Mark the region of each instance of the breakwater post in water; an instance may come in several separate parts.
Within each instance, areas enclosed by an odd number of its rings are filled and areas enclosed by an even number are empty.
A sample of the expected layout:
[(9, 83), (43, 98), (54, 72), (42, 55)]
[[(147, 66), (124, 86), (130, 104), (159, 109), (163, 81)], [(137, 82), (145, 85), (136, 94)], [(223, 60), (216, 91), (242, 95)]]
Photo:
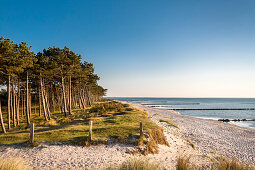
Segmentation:
[(174, 109), (175, 108), (171, 109), (166, 109), (169, 110), (255, 110), (255, 108), (207, 108), (209, 109), (205, 108), (178, 108)]
[(238, 122), (241, 121), (255, 121), (255, 119), (218, 119), (218, 121), (226, 122), (235, 121), (235, 122), (238, 121)]

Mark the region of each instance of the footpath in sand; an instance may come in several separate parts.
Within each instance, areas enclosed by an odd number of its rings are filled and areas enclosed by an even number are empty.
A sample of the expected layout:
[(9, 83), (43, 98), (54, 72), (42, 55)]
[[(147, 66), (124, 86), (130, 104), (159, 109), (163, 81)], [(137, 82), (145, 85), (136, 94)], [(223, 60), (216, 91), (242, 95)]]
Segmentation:
[[(0, 157), (4, 158), (9, 157), (19, 157), (23, 158), (28, 162), (30, 166), (36, 169), (104, 169), (110, 166), (116, 167), (124, 161), (130, 158), (137, 157), (150, 161), (157, 162), (166, 169), (174, 169), (179, 156), (185, 156), (190, 157), (190, 161), (195, 163), (198, 165), (205, 165), (218, 155), (236, 156), (240, 161), (255, 162), (255, 130), (236, 126), (216, 121), (207, 120), (181, 115), (174, 111), (170, 111), (148, 107), (137, 104), (130, 104), (133, 106), (148, 111), (149, 117), (164, 128), (164, 133), (171, 147), (160, 145), (159, 148), (159, 154), (154, 155), (150, 154), (146, 156), (128, 154), (127, 152), (134, 150), (135, 146), (118, 144), (101, 145), (86, 147), (66, 145), (51, 145), (43, 144), (43, 146), (33, 148), (20, 146), (21, 145), (6, 145), (0, 146)], [(160, 119), (169, 120), (177, 124), (180, 129), (178, 129), (164, 122), (159, 122)], [(190, 145), (194, 142), (195, 149)], [(190, 143), (187, 139), (191, 141)]]

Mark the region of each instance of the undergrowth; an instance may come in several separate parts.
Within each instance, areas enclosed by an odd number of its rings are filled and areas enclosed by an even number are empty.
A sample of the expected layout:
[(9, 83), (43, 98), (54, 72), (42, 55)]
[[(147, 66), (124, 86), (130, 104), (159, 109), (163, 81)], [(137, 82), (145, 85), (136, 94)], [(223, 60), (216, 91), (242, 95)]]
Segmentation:
[[(49, 121), (44, 121), (43, 117), (33, 116), (33, 115), (39, 113), (32, 113), (32, 116), (31, 122), (35, 122), (35, 135), (34, 137), (36, 142), (47, 142), (51, 144), (59, 143), (59, 142), (63, 143), (86, 146), (99, 144), (102, 143), (117, 142), (121, 143), (138, 145), (142, 144), (146, 145), (145, 154), (158, 152), (158, 144), (163, 144), (168, 145), (162, 130), (159, 126), (147, 117), (149, 115), (145, 111), (134, 108), (127, 104), (123, 104), (112, 100), (105, 100), (103, 101), (94, 103), (91, 107), (88, 107), (85, 111), (80, 109), (73, 109), (73, 114), (66, 117), (61, 113), (57, 111), (51, 115), (52, 119)], [(26, 129), (20, 128), (25, 125), (25, 117), (21, 117), (21, 122), (24, 122), (14, 129), (6, 134), (0, 134), (0, 144), (23, 143), (29, 140), (29, 128)], [(88, 124), (89, 120), (93, 121), (93, 139), (90, 143), (88, 139), (89, 131), (89, 126)], [(143, 127), (145, 134), (144, 138), (140, 138), (139, 131), (139, 126), (140, 120), (143, 124)]]

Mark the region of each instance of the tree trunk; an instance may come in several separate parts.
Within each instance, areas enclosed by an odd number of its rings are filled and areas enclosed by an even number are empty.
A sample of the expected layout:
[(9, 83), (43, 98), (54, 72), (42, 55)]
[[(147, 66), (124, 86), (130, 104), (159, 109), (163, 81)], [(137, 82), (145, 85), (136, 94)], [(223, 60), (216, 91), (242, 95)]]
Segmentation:
[(14, 82), (12, 85), (13, 99), (13, 126), (16, 127), (16, 88)]
[(72, 91), (71, 86), (71, 75), (69, 78), (69, 113), (71, 116), (72, 112), (72, 102), (71, 89)]
[(66, 102), (65, 89), (64, 81), (64, 77), (62, 77), (62, 85), (63, 97), (64, 111), (65, 116), (67, 116), (67, 106)]
[(42, 79), (41, 75), (40, 78), (41, 90), (41, 94), (43, 106), (45, 120), (48, 121), (47, 113), (46, 108), (45, 100), (44, 91)]
[(11, 97), (10, 93), (11, 95), (10, 81), (10, 74), (8, 77), (8, 129), (12, 128), (11, 127), (10, 119), (11, 111)]
[(26, 110), (27, 120), (27, 124), (30, 125), (30, 114), (29, 111), (30, 113), (29, 104), (29, 88), (28, 77), (28, 73), (27, 71), (26, 85)]
[(42, 109), (41, 102), (42, 102), (41, 99), (41, 92), (40, 88), (38, 88), (39, 102), (39, 116), (41, 116), (41, 107)]
[(17, 117), (17, 123), (19, 126), (19, 113), (20, 105), (19, 107), (20, 103), (20, 87), (18, 82), (18, 94), (16, 100), (17, 98), (16, 105), (17, 103), (16, 109), (17, 107), (16, 115), (17, 113), (16, 119)]
[(1, 99), (0, 101), (0, 120), (3, 134), (4, 133), (6, 133), (4, 122), (3, 123), (3, 118), (1, 108)]
[(46, 91), (44, 91), (45, 97), (46, 108), (49, 121), (51, 119), (50, 112), (48, 99), (48, 95)]

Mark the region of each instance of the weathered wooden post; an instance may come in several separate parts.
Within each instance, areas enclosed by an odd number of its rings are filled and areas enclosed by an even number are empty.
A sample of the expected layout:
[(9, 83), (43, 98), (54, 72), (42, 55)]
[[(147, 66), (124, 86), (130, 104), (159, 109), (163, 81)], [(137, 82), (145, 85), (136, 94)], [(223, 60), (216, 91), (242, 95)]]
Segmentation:
[(31, 123), (30, 126), (30, 143), (34, 143), (34, 123)]
[(140, 122), (140, 137), (144, 136), (143, 135), (143, 125), (141, 120)]
[(92, 120), (89, 120), (89, 141), (92, 141), (92, 124), (93, 124)]

